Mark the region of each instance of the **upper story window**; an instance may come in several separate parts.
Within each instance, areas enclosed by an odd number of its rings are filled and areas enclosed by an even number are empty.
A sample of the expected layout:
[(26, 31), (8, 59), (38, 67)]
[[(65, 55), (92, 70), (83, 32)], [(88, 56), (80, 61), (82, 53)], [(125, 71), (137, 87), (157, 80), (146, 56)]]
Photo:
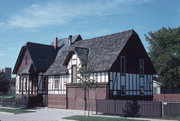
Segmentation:
[(144, 86), (140, 86), (140, 95), (143, 96), (144, 94)]
[(44, 76), (43, 81), (43, 89), (47, 89), (47, 80)]
[(126, 60), (125, 56), (121, 56), (120, 61), (120, 70), (122, 74), (125, 74), (126, 72)]
[(126, 86), (125, 85), (121, 85), (121, 96), (125, 96), (126, 88)]
[(140, 75), (144, 75), (144, 59), (139, 59), (139, 71)]
[(59, 80), (55, 80), (55, 81), (54, 85), (55, 83), (54, 88), (57, 89), (59, 88)]
[(77, 66), (76, 65), (72, 65), (72, 70), (71, 75), (72, 73), (71, 77), (72, 75), (72, 81), (70, 82), (75, 83), (77, 82)]

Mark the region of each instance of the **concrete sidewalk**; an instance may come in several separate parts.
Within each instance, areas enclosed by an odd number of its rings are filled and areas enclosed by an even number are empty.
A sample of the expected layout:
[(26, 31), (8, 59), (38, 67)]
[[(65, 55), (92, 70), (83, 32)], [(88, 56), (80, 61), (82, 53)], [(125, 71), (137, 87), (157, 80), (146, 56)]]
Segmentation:
[[(18, 114), (16, 115), (8, 113), (0, 112), (0, 120), (3, 121), (73, 121), (71, 120), (61, 119), (64, 117), (75, 115), (84, 115), (84, 111), (82, 110), (77, 110), (61, 109), (45, 108), (39, 108), (35, 109), (30, 109), (35, 111), (37, 112), (28, 113)], [(169, 120), (156, 119), (140, 118), (127, 118), (130, 119), (138, 119), (142, 120), (157, 121), (167, 121)], [(98, 115), (93, 115), (94, 116), (111, 117), (117, 118), (121, 118), (123, 117), (115, 116)], [(95, 114), (95, 112), (91, 113), (92, 114), (90, 115)]]

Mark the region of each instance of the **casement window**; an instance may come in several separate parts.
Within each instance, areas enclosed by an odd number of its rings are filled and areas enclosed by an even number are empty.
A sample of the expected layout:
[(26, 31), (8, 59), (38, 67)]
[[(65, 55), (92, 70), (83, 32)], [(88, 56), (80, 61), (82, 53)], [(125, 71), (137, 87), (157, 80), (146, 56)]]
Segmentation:
[(139, 71), (140, 75), (144, 75), (144, 59), (139, 59)]
[(125, 84), (124, 86), (123, 84), (121, 87), (121, 96), (125, 96), (126, 88)]
[(144, 86), (140, 86), (140, 95), (143, 96), (144, 94)]
[(22, 89), (22, 81), (20, 77), (19, 79), (19, 91), (23, 90)]
[(54, 80), (54, 89), (59, 89), (59, 80)]
[(77, 81), (77, 66), (76, 65), (72, 65), (72, 71), (71, 75), (72, 73), (72, 78), (71, 82), (74, 83), (78, 82)]
[(43, 79), (43, 88), (44, 90), (47, 89), (47, 81), (45, 77)]
[(23, 89), (27, 91), (27, 85), (28, 87), (27, 82), (27, 77), (25, 77), (24, 80), (24, 86), (25, 88)]
[(121, 56), (120, 59), (120, 70), (122, 74), (125, 74), (126, 72), (126, 60), (125, 56)]

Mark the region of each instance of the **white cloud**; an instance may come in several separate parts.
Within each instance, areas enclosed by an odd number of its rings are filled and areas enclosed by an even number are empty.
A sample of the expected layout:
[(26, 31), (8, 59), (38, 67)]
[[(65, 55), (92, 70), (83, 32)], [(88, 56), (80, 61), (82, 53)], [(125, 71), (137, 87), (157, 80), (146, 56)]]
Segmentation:
[(0, 56), (4, 56), (5, 54), (5, 52), (4, 51), (0, 51)]
[(138, 4), (142, 4), (151, 1), (151, 0), (101, 0), (96, 0), (98, 1), (90, 2), (84, 2), (84, 1), (73, 3), (60, 2), (56, 2), (52, 1), (47, 3), (41, 4), (34, 4), (27, 7), (23, 10), (21, 11), (17, 14), (12, 16), (7, 20), (6, 25), (11, 28), (35, 28), (47, 26), (52, 25), (61, 25), (69, 22), (75, 18), (81, 17), (92, 16), (101, 16), (115, 14), (121, 14), (129, 12), (132, 12), (131, 7)]

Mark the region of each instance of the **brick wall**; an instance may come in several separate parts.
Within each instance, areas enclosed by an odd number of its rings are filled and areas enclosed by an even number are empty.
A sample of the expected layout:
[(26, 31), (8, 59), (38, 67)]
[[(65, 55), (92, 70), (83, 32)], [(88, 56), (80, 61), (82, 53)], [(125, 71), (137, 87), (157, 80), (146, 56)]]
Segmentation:
[(180, 94), (156, 94), (153, 96), (154, 100), (165, 101), (169, 101), (180, 102)]
[(64, 94), (58, 94), (60, 95), (56, 94), (58, 95), (53, 94), (49, 94), (51, 95), (48, 95), (48, 107), (55, 108), (61, 108), (65, 109), (66, 107), (66, 95)]

